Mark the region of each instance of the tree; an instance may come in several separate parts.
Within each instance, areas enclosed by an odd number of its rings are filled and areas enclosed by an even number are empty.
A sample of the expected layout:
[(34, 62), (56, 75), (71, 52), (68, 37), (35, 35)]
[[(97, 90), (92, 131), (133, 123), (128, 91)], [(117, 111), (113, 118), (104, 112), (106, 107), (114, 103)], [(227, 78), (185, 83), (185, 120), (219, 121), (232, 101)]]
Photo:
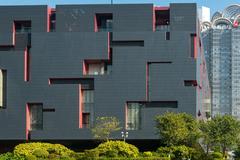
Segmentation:
[(120, 123), (118, 119), (115, 117), (97, 117), (95, 125), (91, 130), (92, 134), (93, 134), (94, 138), (102, 140), (107, 141), (110, 139), (110, 134), (121, 129), (121, 127), (119, 127)]
[(200, 126), (199, 127), (201, 131), (201, 136), (203, 141), (202, 141), (206, 146), (207, 155), (208, 155), (210, 147), (213, 143), (213, 141), (210, 137), (211, 132), (209, 123), (211, 122), (209, 121), (200, 121), (199, 125), (200, 123)]
[(211, 144), (216, 147), (220, 147), (223, 155), (225, 158), (227, 149), (230, 149), (236, 145), (238, 141), (240, 129), (240, 123), (237, 119), (232, 116), (228, 115), (224, 115), (224, 116), (217, 115), (210, 121), (205, 122), (205, 124), (201, 127), (200, 127), (203, 133), (204, 137), (209, 144)]
[(198, 122), (192, 116), (185, 113), (177, 113), (179, 114), (168, 112), (163, 115), (159, 115), (155, 117), (156, 126), (158, 133), (160, 137), (164, 142), (167, 146), (178, 145), (182, 145), (187, 144), (185, 145), (191, 146), (196, 143), (199, 136)]

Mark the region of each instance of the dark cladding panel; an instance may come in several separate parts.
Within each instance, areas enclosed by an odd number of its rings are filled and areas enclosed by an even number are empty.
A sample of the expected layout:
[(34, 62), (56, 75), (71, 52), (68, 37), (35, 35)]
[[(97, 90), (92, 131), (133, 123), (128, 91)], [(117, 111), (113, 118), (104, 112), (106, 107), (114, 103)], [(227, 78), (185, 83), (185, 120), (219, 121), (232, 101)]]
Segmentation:
[(98, 25), (97, 23), (98, 15), (110, 14), (112, 19), (112, 31), (120, 32), (123, 31), (152, 31), (153, 27), (153, 4), (118, 4), (114, 5), (61, 5), (57, 5), (56, 10), (56, 32), (76, 32), (80, 31), (87, 32), (91, 32), (98, 31), (94, 28)]
[(171, 30), (182, 31), (187, 31), (196, 32), (197, 26), (197, 5), (193, 3), (191, 4), (172, 3), (171, 5), (170, 3), (170, 22), (171, 22), (170, 26)]
[(113, 13), (113, 31), (119, 32), (124, 31), (134, 31), (132, 32), (139, 31), (152, 31), (153, 29), (153, 5), (151, 4), (147, 4), (141, 5), (135, 4), (137, 5), (131, 4), (133, 5), (119, 5), (119, 7), (116, 6), (116, 8), (114, 12)]
[(0, 29), (0, 33), (12, 32), (12, 29), (14, 21), (31, 21), (32, 23), (32, 32), (46, 32), (47, 30), (47, 16), (48, 6), (32, 6), (28, 5), (30, 6), (0, 6), (0, 18), (1, 24)]

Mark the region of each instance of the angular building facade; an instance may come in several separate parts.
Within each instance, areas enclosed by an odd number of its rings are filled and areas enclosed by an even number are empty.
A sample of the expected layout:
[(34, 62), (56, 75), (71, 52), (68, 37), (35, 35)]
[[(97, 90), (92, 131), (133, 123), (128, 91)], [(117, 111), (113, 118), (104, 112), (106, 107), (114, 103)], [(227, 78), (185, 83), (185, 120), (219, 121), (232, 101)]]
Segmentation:
[[(0, 90), (0, 124), (2, 128), (0, 134), (0, 140), (85, 140), (92, 139), (90, 129), (94, 124), (95, 119), (100, 116), (115, 116), (120, 120), (122, 128), (129, 131), (129, 139), (156, 139), (154, 117), (167, 111), (176, 112), (186, 112), (198, 118), (203, 118), (210, 113), (209, 104), (208, 79), (206, 69), (206, 65), (199, 35), (199, 24), (197, 18), (197, 9), (196, 4), (170, 4), (170, 7), (156, 7), (151, 4), (119, 4), (115, 5), (57, 5), (55, 10), (44, 6), (0, 6), (0, 13)], [(113, 134), (113, 138), (121, 138), (121, 132)]]
[(231, 5), (222, 12), (216, 12), (213, 16), (211, 22), (202, 22), (202, 35), (204, 46), (204, 50), (206, 58), (209, 76), (212, 99), (212, 111), (213, 115), (220, 114), (229, 114), (234, 116), (240, 119), (240, 68), (239, 70), (240, 62), (240, 51), (239, 47), (240, 41), (240, 5)]

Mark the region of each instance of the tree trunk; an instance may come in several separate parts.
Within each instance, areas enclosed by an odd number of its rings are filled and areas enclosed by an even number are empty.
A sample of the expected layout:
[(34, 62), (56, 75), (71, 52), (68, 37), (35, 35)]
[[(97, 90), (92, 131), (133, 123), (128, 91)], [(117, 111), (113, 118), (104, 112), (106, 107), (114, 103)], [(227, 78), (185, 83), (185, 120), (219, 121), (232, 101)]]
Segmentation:
[(207, 144), (207, 156), (209, 153), (209, 144)]
[(223, 157), (225, 160), (226, 152), (226, 147), (227, 146), (223, 145), (222, 150)]

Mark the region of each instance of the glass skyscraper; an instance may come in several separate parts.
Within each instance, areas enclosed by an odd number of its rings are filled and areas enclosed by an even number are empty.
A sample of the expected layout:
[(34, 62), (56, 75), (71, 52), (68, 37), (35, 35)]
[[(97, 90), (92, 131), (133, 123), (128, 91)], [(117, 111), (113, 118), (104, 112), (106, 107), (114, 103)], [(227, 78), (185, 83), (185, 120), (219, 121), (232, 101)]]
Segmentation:
[(201, 28), (204, 51), (206, 58), (207, 66), (209, 77), (211, 89), (211, 93), (212, 115), (221, 114), (230, 114), (240, 119), (240, 22), (240, 5), (231, 5), (226, 8), (223, 12), (217, 12), (212, 16), (211, 22), (202, 22)]

